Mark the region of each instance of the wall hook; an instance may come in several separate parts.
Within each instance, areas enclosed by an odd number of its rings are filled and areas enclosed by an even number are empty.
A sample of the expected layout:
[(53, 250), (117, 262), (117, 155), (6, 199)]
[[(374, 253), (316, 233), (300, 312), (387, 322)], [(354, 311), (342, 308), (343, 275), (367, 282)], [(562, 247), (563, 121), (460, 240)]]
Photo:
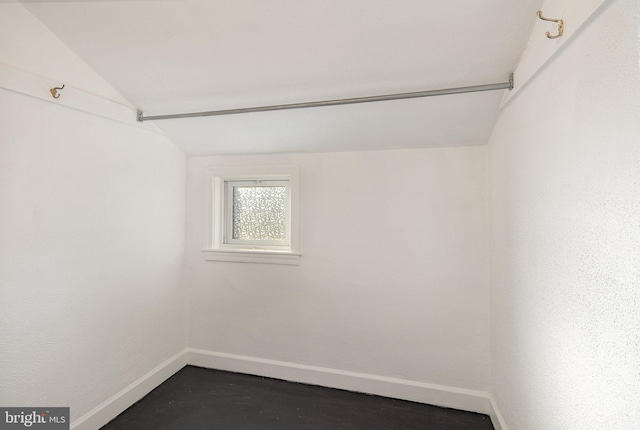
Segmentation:
[(50, 89), (51, 94), (54, 99), (58, 99), (60, 96), (60, 94), (58, 94), (58, 90), (60, 90), (64, 89), (65, 85), (63, 83), (62, 87), (55, 87)]
[(564, 23), (562, 19), (558, 20), (554, 19), (550, 19), (543, 17), (542, 12), (543, 11), (538, 11), (537, 14), (540, 19), (545, 21), (554, 22), (558, 25), (558, 34), (553, 36), (548, 32), (545, 33), (548, 38), (550, 39), (554, 39), (558, 38), (562, 36), (564, 31)]

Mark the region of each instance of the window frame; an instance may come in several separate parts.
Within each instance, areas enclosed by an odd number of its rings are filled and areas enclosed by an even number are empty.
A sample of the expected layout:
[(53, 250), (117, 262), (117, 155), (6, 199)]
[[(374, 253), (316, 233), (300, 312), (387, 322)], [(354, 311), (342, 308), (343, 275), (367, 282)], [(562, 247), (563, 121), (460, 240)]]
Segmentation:
[[(209, 167), (207, 174), (207, 180), (209, 184), (207, 188), (206, 238), (203, 253), (205, 260), (217, 261), (276, 264), (298, 265), (301, 255), (299, 241), (299, 167), (295, 165), (250, 166), (231, 166)], [(227, 190), (229, 183), (236, 182), (256, 183), (256, 181), (271, 182), (288, 182), (288, 207), (287, 214), (286, 243), (266, 243), (262, 241), (230, 241), (225, 238), (230, 237), (229, 213), (232, 209), (230, 202), (232, 198)]]

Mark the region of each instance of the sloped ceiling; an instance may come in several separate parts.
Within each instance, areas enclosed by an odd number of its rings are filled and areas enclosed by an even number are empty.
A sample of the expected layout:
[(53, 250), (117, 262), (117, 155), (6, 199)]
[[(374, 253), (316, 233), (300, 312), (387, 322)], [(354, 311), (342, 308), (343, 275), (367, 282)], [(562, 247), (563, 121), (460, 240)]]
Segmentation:
[[(27, 9), (146, 115), (190, 112), (300, 102), (503, 82), (516, 66), (535, 21), (535, 13), (543, 0), (392, 0), (315, 0), (45, 1), (21, 1)], [(189, 155), (361, 150), (486, 144), (495, 122), (502, 91), (451, 96), (216, 117), (156, 121), (156, 125)]]

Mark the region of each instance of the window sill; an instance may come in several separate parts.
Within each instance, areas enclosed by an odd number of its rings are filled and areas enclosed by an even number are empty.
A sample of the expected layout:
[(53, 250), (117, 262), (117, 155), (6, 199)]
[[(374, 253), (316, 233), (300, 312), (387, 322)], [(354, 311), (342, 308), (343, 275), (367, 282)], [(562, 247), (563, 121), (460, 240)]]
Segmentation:
[(271, 264), (290, 265), (300, 265), (300, 260), (301, 254), (288, 251), (262, 250), (258, 249), (239, 249), (235, 250), (227, 249), (204, 249), (202, 252), (206, 261), (217, 261), (243, 263)]

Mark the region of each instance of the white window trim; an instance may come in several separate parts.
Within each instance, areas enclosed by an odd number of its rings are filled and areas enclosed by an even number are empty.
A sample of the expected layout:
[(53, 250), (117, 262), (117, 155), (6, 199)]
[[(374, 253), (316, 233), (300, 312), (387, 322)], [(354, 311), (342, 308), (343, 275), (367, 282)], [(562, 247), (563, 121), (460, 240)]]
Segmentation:
[[(205, 246), (202, 251), (205, 259), (211, 261), (298, 265), (301, 255), (299, 241), (299, 166), (295, 165), (276, 165), (272, 166), (234, 166), (210, 167), (207, 176), (208, 183), (206, 205), (207, 209), (206, 220), (206, 237)], [(229, 181), (255, 181), (257, 180), (289, 181), (289, 188), (290, 210), (288, 216), (289, 222), (288, 245), (270, 245), (264, 246), (235, 243), (225, 243), (224, 219), (225, 197), (225, 183)]]

